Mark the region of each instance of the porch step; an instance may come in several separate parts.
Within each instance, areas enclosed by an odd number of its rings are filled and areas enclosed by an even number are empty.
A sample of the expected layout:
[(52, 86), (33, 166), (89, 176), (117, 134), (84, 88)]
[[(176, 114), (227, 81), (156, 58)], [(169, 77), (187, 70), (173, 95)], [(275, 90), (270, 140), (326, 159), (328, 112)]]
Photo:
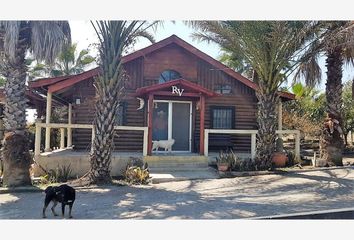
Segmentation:
[(189, 156), (148, 156), (144, 157), (144, 161), (148, 163), (150, 170), (150, 172), (157, 172), (178, 171), (194, 171), (199, 170), (203, 171), (207, 169), (208, 169), (208, 158), (203, 156), (195, 155), (191, 155)]
[(174, 171), (154, 172), (150, 172), (151, 182), (154, 184), (169, 182), (180, 181), (192, 180), (203, 179), (215, 179), (220, 178), (217, 172), (212, 168), (206, 168), (206, 169), (191, 171)]
[(152, 156), (146, 156), (144, 157), (144, 161), (151, 162), (176, 162), (180, 163), (187, 162), (185, 163), (194, 162), (205, 162), (207, 163), (208, 158), (204, 156), (196, 155), (154, 155)]
[(152, 165), (154, 166), (149, 165), (149, 168), (150, 172), (159, 172), (178, 171), (203, 171), (208, 169), (208, 166), (202, 165), (204, 166), (192, 164), (186, 165), (174, 165), (170, 164), (172, 165)]

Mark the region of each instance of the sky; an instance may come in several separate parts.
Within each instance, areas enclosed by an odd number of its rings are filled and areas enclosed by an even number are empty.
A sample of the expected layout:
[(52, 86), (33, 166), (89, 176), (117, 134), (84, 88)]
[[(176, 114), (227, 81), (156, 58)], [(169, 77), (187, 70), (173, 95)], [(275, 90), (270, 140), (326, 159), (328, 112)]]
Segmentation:
[[(217, 59), (220, 54), (219, 47), (215, 44), (209, 44), (202, 42), (193, 41), (190, 35), (194, 30), (190, 28), (181, 21), (165, 21), (162, 26), (158, 27), (155, 32), (153, 32), (156, 41), (162, 40), (174, 34), (181, 38), (212, 57)], [(69, 20), (70, 28), (71, 28), (72, 42), (77, 44), (77, 49), (80, 50), (90, 47), (90, 49), (94, 49), (91, 45), (98, 42), (94, 29), (89, 21), (79, 20)], [(140, 39), (136, 44), (133, 49), (134, 51), (148, 46), (152, 44), (148, 40), (140, 38)], [(33, 109), (28, 111), (27, 119), (30, 123), (34, 121), (34, 113)], [(91, 50), (91, 54), (97, 55), (97, 51)]]
[[(174, 34), (196, 47), (205, 53), (213, 57), (213, 58), (217, 58), (220, 53), (218, 45), (214, 44), (208, 44), (204, 42), (199, 42), (192, 39), (191, 35), (193, 30), (181, 21), (165, 21), (162, 26), (158, 27), (155, 32), (152, 32), (155, 37), (155, 40), (158, 41), (162, 40)], [(78, 43), (78, 48), (80, 49), (88, 47), (92, 43), (97, 43), (97, 39), (96, 34), (90, 22), (88, 21), (75, 21), (73, 20), (69, 22), (71, 28), (72, 36), (72, 41)], [(134, 47), (134, 51), (151, 45), (151, 44), (148, 40), (140, 38), (140, 39)]]
[[(186, 41), (205, 53), (216, 59), (220, 56), (221, 53), (218, 45), (213, 43), (198, 42), (191, 37), (193, 30), (181, 21), (168, 21), (166, 20), (163, 25), (158, 27), (155, 32), (153, 32), (156, 41), (162, 40), (174, 34)], [(98, 42), (94, 29), (89, 21), (79, 20), (68, 20), (71, 28), (72, 42), (78, 44), (78, 50), (81, 50), (90, 47), (91, 44)], [(318, 88), (324, 91), (325, 87), (326, 72), (325, 71), (325, 59), (323, 56), (320, 60), (322, 67), (322, 79), (321, 83)], [(354, 71), (345, 65), (343, 73), (343, 82), (353, 79), (354, 75)], [(150, 45), (151, 44), (148, 40), (144, 39), (140, 39), (136, 44), (133, 49), (135, 51)], [(34, 122), (34, 111), (29, 109), (27, 118), (29, 122)], [(97, 51), (91, 50), (93, 55), (97, 54)], [(94, 49), (92, 45), (90, 49)]]
[[(162, 27), (158, 27), (158, 29), (153, 33), (157, 42), (168, 37), (174, 34), (186, 41), (205, 53), (216, 59), (220, 56), (221, 53), (218, 45), (211, 43), (199, 42), (192, 39), (191, 34), (193, 33), (193, 29), (189, 27), (181, 21), (165, 21)], [(78, 43), (78, 49), (86, 48), (91, 44), (97, 42), (97, 38), (94, 29), (89, 21), (76, 21), (72, 20), (74, 21), (69, 21), (71, 27), (72, 35), (72, 41)], [(325, 82), (326, 78), (325, 65), (325, 59), (323, 56), (319, 61), (321, 65), (322, 71), (322, 79), (321, 83), (318, 88), (325, 91)], [(343, 70), (343, 82), (347, 81), (354, 78), (354, 70), (347, 66), (344, 66)], [(151, 43), (145, 39), (141, 39), (134, 47), (134, 51), (140, 49), (150, 45)]]

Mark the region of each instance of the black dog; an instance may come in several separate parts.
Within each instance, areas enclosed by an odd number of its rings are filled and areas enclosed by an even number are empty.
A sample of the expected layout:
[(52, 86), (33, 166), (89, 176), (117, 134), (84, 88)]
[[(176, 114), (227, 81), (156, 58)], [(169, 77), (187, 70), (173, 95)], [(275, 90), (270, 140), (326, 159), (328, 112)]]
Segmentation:
[(43, 218), (46, 218), (45, 211), (51, 201), (53, 202), (53, 206), (51, 208), (52, 211), (54, 216), (59, 216), (55, 213), (54, 209), (59, 201), (62, 205), (62, 217), (64, 217), (65, 209), (65, 205), (69, 205), (69, 218), (72, 218), (71, 211), (72, 211), (72, 207), (74, 203), (75, 199), (75, 189), (65, 184), (61, 185), (52, 187), (52, 186), (47, 187), (45, 190), (46, 197), (45, 198), (43, 210)]

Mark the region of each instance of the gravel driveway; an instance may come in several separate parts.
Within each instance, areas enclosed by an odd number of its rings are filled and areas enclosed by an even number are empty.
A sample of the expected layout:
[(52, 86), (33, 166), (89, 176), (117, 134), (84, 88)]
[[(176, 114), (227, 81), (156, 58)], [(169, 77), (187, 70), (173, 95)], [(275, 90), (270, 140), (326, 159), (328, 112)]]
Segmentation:
[[(75, 219), (233, 219), (311, 211), (354, 207), (354, 168), (345, 169), (327, 170), (303, 173), (295, 173), (283, 175), (268, 175), (248, 177), (184, 181), (155, 184), (146, 186), (122, 187), (114, 186), (91, 189), (77, 190), (77, 199), (73, 208), (73, 215)], [(45, 194), (38, 192), (0, 194), (0, 219), (40, 219)], [(49, 219), (54, 219), (48, 207), (47, 214)], [(60, 205), (57, 205), (57, 212), (60, 212)]]

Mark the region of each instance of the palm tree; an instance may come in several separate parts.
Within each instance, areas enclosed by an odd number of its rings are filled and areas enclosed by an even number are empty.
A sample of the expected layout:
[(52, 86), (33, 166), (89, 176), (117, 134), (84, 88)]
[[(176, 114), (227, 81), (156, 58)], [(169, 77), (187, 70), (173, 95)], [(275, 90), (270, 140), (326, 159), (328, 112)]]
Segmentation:
[(36, 59), (52, 63), (64, 45), (70, 42), (70, 28), (68, 23), (64, 21), (0, 21), (0, 48), (4, 52), (1, 55), (0, 73), (5, 77), (6, 81), (4, 89), (6, 99), (4, 113), (5, 139), (4, 137), (3, 156), (4, 167), (3, 184), (10, 186), (26, 185), (31, 183), (29, 175), (30, 156), (28, 148), (27, 132), (26, 127), (26, 106), (27, 100), (25, 95), (27, 67), (25, 61), (26, 54), (30, 53)]
[(310, 49), (304, 54), (311, 56), (308, 60), (302, 63), (299, 69), (298, 76), (304, 78), (308, 85), (314, 85), (321, 80), (321, 73), (319, 70), (318, 59), (321, 54), (325, 54), (326, 60), (327, 77), (326, 86), (326, 105), (327, 117), (322, 131), (321, 144), (321, 157), (329, 163), (332, 163), (338, 166), (342, 166), (342, 153), (344, 144), (342, 136), (343, 132), (342, 107), (342, 92), (343, 88), (342, 81), (342, 68), (345, 63), (354, 64), (354, 23), (347, 21), (329, 21), (329, 22), (319, 22), (320, 29), (315, 46), (315, 52)]
[[(30, 80), (41, 77), (54, 77), (78, 74), (84, 72), (86, 67), (87, 67), (95, 61), (95, 58), (89, 54), (89, 49), (83, 49), (78, 54), (77, 49), (77, 44), (75, 43), (70, 45), (64, 45), (62, 51), (55, 61), (53, 66), (46, 64), (42, 62), (38, 62), (33, 66), (29, 68), (30, 76), (29, 75)], [(32, 64), (33, 60), (27, 58), (28, 64)]]
[(156, 24), (156, 22), (147, 25), (146, 21), (96, 21), (91, 23), (95, 30), (99, 40), (99, 53), (100, 57), (99, 66), (101, 70), (101, 74), (95, 78), (94, 85), (96, 89), (97, 100), (95, 106), (95, 110), (94, 127), (95, 137), (92, 144), (92, 151), (90, 157), (90, 162), (91, 168), (87, 175), (80, 181), (99, 184), (106, 183), (111, 181), (110, 170), (111, 157), (113, 149), (114, 128), (117, 110), (121, 96), (123, 92), (124, 83), (126, 76), (123, 66), (122, 59), (123, 54), (127, 52), (128, 48), (135, 42), (137, 37), (142, 36), (154, 42), (153, 36), (146, 32), (146, 29)]
[(279, 100), (277, 93), (280, 86), (303, 59), (301, 53), (308, 46), (304, 43), (311, 44), (310, 39), (313, 34), (314, 26), (310, 22), (288, 21), (196, 21), (189, 24), (197, 30), (193, 35), (196, 38), (203, 41), (212, 42), (219, 44), (221, 48), (232, 54), (233, 58), (241, 59), (243, 63), (250, 66), (254, 72), (253, 81), (257, 82), (259, 87), (256, 92), (258, 100), (258, 109), (257, 118), (259, 130), (257, 145), (256, 163), (259, 169), (269, 169), (272, 165), (272, 156), (275, 149), (277, 114), (276, 104)]

